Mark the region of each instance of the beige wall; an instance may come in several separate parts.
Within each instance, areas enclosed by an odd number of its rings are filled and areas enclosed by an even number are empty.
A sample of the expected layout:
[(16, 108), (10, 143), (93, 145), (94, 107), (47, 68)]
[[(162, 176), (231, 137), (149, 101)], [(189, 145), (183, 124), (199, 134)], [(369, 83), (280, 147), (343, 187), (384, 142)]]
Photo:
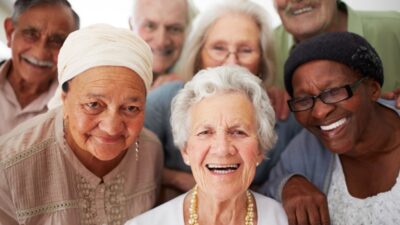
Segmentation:
[(3, 23), (5, 18), (11, 15), (12, 5), (12, 1), (10, 0), (0, 0), (0, 59), (7, 58), (9, 57), (9, 50), (6, 45), (6, 38), (4, 30)]

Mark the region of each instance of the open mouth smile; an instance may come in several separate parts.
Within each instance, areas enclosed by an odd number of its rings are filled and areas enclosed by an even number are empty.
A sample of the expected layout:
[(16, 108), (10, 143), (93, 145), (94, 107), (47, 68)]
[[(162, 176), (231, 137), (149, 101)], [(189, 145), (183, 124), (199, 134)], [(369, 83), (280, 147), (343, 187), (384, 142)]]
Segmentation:
[(206, 166), (212, 173), (221, 174), (225, 174), (232, 173), (237, 170), (240, 166), (239, 162), (238, 164), (227, 164), (223, 165), (219, 164), (206, 164)]

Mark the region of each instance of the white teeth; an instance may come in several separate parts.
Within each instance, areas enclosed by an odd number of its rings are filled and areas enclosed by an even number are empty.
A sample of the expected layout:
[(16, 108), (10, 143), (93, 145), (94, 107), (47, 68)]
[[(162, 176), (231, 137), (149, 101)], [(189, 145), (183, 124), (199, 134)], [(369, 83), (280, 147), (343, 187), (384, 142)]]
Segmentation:
[(303, 13), (308, 12), (312, 10), (312, 7), (310, 6), (306, 7), (305, 7), (294, 11), (293, 13), (294, 15), (298, 15)]
[(344, 124), (345, 123), (347, 119), (345, 118), (343, 118), (331, 124), (324, 126), (320, 126), (321, 130), (326, 131), (335, 129), (340, 126)]
[(38, 60), (32, 57), (27, 56), (23, 56), (23, 60), (24, 59), (30, 63), (34, 65), (35, 65), (43, 67), (52, 67), (53, 65), (53, 63), (48, 61), (44, 61)]
[(214, 164), (207, 164), (207, 167), (210, 169), (237, 169), (239, 166), (239, 164), (228, 164), (224, 165)]

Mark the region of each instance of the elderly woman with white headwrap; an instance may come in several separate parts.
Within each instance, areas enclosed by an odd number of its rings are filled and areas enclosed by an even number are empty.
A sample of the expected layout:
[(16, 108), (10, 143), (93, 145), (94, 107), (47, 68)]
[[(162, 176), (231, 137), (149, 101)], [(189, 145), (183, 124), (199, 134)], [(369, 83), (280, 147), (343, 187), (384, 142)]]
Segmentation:
[(21, 125), (0, 139), (0, 224), (80, 224), (84, 225), (113, 224), (123, 224), (126, 220), (155, 206), (162, 165), (162, 152), (160, 143), (154, 135), (143, 128), (145, 101), (152, 79), (152, 58), (150, 49), (143, 40), (127, 30), (104, 25), (96, 25), (74, 32), (68, 37), (60, 51), (58, 63), (59, 88), (50, 104), (54, 109)]

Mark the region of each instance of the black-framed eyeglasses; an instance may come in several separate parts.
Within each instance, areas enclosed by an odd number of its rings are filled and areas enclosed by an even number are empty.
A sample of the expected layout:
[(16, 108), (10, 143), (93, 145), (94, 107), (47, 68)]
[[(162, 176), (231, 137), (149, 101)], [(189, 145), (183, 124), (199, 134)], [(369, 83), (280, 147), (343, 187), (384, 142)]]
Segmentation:
[(310, 96), (298, 98), (294, 98), (287, 101), (289, 108), (292, 112), (298, 112), (308, 110), (314, 107), (315, 102), (318, 97), (323, 103), (328, 104), (333, 104), (351, 98), (356, 88), (368, 77), (364, 77), (351, 84), (346, 85), (322, 91), (319, 95), (314, 96)]

